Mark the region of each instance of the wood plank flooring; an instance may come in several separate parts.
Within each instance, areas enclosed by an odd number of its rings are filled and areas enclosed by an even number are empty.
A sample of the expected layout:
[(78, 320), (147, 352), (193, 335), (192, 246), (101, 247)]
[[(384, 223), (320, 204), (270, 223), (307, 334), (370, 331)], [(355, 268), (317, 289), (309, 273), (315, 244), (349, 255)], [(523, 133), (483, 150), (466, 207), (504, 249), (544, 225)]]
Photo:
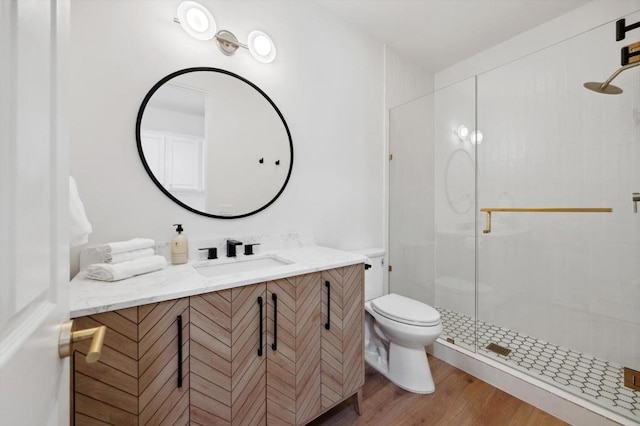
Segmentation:
[(456, 425), (493, 426), (497, 425), (530, 426), (542, 425), (547, 426), (566, 425), (566, 423), (460, 370), (430, 355), (429, 360), (436, 387), (435, 393), (428, 395), (413, 394), (397, 387), (371, 367), (366, 367), (366, 377), (363, 393), (362, 416), (358, 416), (353, 409), (352, 400), (347, 400), (314, 421), (309, 425), (417, 425), (421, 424), (436, 425)]

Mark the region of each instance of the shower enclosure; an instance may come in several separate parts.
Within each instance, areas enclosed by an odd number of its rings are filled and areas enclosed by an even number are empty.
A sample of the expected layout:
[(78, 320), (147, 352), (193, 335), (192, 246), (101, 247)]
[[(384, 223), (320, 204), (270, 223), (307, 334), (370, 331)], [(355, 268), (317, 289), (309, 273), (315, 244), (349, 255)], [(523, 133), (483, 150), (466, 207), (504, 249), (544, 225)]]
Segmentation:
[[(611, 41), (616, 26), (613, 22), (390, 110), (390, 152), (394, 155), (389, 167), (389, 237), (390, 291), (426, 302), (440, 311), (445, 329), (439, 341), (483, 355), (577, 396), (632, 422), (640, 422), (640, 392), (623, 386), (623, 366), (640, 371), (640, 213), (634, 213), (633, 193), (640, 192), (640, 67), (621, 73), (615, 81), (625, 92), (615, 96), (587, 91), (582, 83), (606, 78), (614, 70), (619, 59), (619, 46)], [(488, 233), (485, 209), (506, 209), (491, 212), (491, 227)], [(640, 21), (640, 13), (628, 16), (628, 22)], [(472, 131), (482, 132), (482, 142)]]

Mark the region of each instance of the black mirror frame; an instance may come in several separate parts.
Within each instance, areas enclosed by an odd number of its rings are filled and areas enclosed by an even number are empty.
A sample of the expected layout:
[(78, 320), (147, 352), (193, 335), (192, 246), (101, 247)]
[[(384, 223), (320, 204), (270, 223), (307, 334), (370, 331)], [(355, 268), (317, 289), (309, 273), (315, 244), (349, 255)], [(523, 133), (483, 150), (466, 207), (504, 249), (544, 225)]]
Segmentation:
[[(269, 207), (283, 192), (289, 181), (292, 171), (294, 156), (292, 138), (289, 128), (281, 112), (268, 95), (252, 82), (232, 72), (218, 68), (206, 67), (194, 67), (180, 70), (168, 75), (155, 84), (147, 94), (144, 99), (141, 105), (137, 116), (136, 125), (136, 139), (138, 152), (143, 165), (148, 175), (159, 189), (174, 202), (184, 208), (194, 213), (204, 216), (219, 219), (234, 219), (241, 218), (253, 215)], [(239, 79), (253, 88), (264, 97), (275, 110), (282, 122), (286, 131), (289, 143), (290, 154), (291, 158), (287, 175), (283, 185), (277, 193), (271, 200), (261, 207), (248, 213), (232, 216), (223, 216), (207, 213), (193, 208), (174, 197), (156, 178), (152, 172), (145, 158), (142, 146), (141, 135), (141, 124), (145, 108), (153, 95), (164, 84), (175, 77), (184, 74), (197, 71), (205, 71), (221, 73)]]

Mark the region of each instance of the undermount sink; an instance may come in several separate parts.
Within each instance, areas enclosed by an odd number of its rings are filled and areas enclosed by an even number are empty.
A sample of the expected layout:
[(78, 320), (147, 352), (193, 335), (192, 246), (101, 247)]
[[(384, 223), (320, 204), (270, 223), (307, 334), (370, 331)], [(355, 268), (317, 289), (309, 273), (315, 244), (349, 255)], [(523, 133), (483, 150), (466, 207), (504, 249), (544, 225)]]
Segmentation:
[(293, 263), (285, 259), (271, 255), (266, 255), (257, 257), (214, 260), (200, 262), (193, 265), (196, 271), (200, 274), (206, 277), (210, 277), (238, 273), (261, 270), (265, 270)]

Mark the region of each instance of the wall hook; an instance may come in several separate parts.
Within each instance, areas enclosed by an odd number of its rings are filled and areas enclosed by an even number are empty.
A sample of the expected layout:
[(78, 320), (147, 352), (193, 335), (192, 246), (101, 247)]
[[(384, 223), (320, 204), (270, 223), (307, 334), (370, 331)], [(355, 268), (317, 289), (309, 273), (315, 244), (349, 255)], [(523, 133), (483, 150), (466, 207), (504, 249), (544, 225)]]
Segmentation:
[(260, 164), (263, 164), (264, 162), (264, 158), (260, 158), (259, 161)]
[(275, 163), (275, 165), (280, 165), (280, 160), (277, 160)]

